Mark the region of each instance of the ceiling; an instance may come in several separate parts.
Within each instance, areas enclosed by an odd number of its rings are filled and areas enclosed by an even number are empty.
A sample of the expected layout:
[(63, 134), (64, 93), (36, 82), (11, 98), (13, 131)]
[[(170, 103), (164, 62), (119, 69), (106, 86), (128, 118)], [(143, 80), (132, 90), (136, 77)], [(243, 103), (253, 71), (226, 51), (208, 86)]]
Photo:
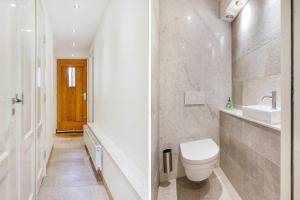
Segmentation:
[[(45, 6), (49, 16), (53, 31), (54, 35), (54, 46), (55, 56), (62, 58), (83, 57), (87, 57), (99, 23), (107, 2), (109, 0), (45, 0)], [(80, 8), (75, 8), (77, 4)], [(75, 29), (75, 32), (72, 30)]]

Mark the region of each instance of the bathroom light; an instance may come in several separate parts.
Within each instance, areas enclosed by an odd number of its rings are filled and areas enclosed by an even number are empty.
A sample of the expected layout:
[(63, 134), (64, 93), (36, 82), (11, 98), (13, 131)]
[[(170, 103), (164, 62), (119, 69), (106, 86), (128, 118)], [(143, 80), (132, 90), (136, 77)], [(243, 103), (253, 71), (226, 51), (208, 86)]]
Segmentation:
[(187, 20), (190, 21), (191, 21), (192, 17), (191, 16), (187, 16)]
[(241, 0), (237, 0), (235, 3), (235, 5), (239, 7), (242, 6), (242, 1)]
[(10, 6), (14, 8), (16, 7), (16, 4), (15, 3), (11, 3)]
[(80, 7), (80, 5), (78, 4), (76, 4), (72, 7), (75, 9), (79, 9)]
[(233, 19), (235, 17), (232, 15), (226, 15), (226, 18), (229, 19)]

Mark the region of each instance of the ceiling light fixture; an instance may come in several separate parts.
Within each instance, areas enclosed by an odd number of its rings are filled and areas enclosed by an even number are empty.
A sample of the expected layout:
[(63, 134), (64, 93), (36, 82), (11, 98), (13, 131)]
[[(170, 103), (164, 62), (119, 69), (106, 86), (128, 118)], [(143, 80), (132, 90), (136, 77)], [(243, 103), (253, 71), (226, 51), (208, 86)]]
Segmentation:
[(229, 19), (233, 19), (235, 17), (232, 15), (226, 15), (226, 18)]
[(76, 4), (72, 7), (75, 9), (79, 9), (80, 7), (80, 5), (78, 4)]
[(76, 46), (75, 42), (73, 42), (72, 45), (74, 48)]
[(77, 32), (75, 28), (73, 28), (72, 31), (73, 33)]
[(235, 5), (239, 7), (240, 6), (242, 6), (242, 1), (241, 0), (237, 0), (235, 3)]
[(74, 54), (72, 54), (72, 57), (74, 57)]
[(15, 3), (11, 3), (10, 6), (14, 8), (16, 7), (16, 4)]

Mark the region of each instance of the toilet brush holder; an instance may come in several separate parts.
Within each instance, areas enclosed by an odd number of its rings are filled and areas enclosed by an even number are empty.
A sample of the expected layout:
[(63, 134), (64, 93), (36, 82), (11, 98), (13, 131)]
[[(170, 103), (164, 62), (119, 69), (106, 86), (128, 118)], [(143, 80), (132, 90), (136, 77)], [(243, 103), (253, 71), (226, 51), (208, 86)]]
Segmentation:
[(172, 165), (172, 149), (167, 149), (163, 150), (163, 167), (164, 173), (168, 174), (173, 170)]

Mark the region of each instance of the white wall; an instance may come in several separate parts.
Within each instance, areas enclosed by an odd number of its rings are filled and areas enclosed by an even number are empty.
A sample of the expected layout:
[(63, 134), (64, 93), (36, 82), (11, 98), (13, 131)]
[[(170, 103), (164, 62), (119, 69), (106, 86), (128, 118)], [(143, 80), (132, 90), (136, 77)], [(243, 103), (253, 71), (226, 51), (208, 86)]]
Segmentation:
[[(148, 171), (148, 96), (148, 14), (148, 0), (110, 0), (104, 13), (95, 39), (94, 46), (95, 67), (94, 72), (95, 78), (94, 82), (95, 92), (94, 102), (95, 108), (94, 124), (101, 129), (104, 133), (124, 154), (129, 162), (133, 164), (147, 177)], [(118, 184), (111, 184), (107, 179), (108, 185), (115, 188), (110, 188), (114, 196), (114, 192)], [(104, 177), (110, 177), (106, 174), (104, 169)]]

